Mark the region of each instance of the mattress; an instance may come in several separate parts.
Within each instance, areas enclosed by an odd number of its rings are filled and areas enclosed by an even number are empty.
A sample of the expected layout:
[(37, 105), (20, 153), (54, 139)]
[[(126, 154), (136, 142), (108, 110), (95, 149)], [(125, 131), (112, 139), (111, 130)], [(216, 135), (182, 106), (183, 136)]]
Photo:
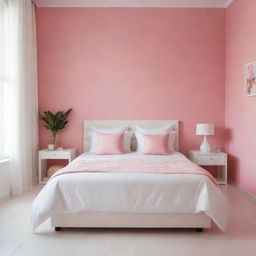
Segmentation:
[[(112, 173), (91, 172), (85, 173), (73, 173), (57, 176), (50, 180), (37, 196), (33, 202), (32, 213), (32, 220), (33, 230), (55, 213), (105, 212), (154, 214), (161, 213), (198, 213), (203, 212), (213, 220), (221, 230), (225, 230), (227, 218), (227, 207), (226, 200), (219, 187), (214, 184), (206, 175), (184, 174), (173, 174), (145, 173), (140, 173), (138, 169), (138, 172)], [(123, 159), (131, 160), (158, 161), (168, 161), (173, 162), (182, 160), (187, 158), (180, 152), (174, 152), (169, 155), (145, 155), (134, 152), (121, 155), (98, 155), (90, 153), (84, 153), (73, 161), (99, 161)]]

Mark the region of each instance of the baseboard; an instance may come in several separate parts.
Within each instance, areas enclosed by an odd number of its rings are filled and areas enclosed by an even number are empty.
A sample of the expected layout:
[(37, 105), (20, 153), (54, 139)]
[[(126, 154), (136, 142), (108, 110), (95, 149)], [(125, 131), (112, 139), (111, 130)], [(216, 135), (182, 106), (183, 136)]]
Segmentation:
[(233, 181), (229, 180), (229, 184), (233, 186), (240, 191), (245, 195), (252, 200), (256, 202), (256, 196), (253, 194), (240, 187), (238, 184)]

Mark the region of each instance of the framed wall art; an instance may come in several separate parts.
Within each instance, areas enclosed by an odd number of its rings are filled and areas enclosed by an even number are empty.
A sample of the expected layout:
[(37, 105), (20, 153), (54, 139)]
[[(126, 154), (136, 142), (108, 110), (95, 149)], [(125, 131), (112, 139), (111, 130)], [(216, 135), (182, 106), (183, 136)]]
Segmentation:
[(256, 61), (246, 64), (245, 65), (245, 90), (246, 96), (256, 96)]

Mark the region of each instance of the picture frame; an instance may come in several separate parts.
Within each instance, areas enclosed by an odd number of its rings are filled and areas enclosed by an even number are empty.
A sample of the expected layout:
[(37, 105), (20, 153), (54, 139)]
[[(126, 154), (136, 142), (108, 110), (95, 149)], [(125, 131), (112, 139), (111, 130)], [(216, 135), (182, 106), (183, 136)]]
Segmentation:
[(245, 95), (248, 96), (256, 96), (256, 61), (255, 61), (245, 64)]

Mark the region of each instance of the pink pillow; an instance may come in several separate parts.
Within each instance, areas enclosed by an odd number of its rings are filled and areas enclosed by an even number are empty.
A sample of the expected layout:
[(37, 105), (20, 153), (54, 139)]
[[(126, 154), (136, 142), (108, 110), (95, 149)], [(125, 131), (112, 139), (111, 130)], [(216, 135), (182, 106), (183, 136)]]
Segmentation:
[(124, 153), (123, 148), (124, 132), (120, 133), (96, 133), (97, 139), (97, 147), (96, 154), (111, 154), (115, 155), (122, 154)]
[(142, 134), (144, 139), (144, 154), (157, 155), (164, 155), (169, 154), (168, 146), (169, 134), (170, 133), (165, 133), (167, 134), (158, 134), (154, 135)]

